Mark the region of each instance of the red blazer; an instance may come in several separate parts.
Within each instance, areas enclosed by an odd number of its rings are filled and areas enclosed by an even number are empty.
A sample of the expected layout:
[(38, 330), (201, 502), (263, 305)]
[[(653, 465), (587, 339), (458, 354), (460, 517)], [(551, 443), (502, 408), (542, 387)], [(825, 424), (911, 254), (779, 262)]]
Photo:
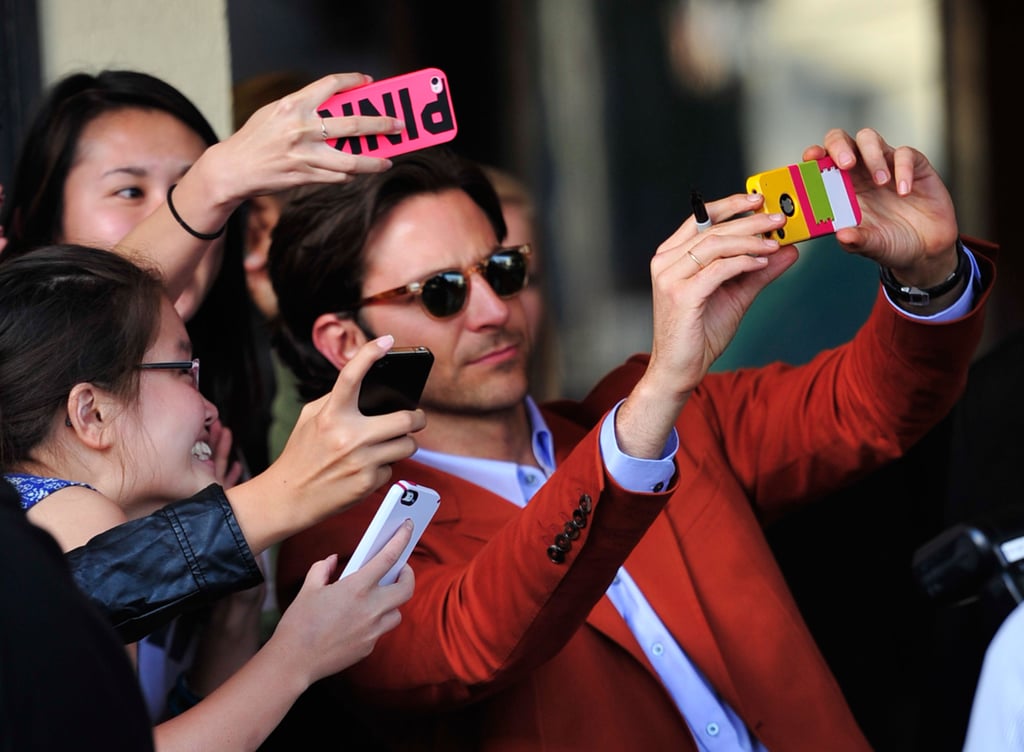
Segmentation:
[[(441, 493), (441, 506), (411, 560), (417, 587), (398, 628), (382, 637), (370, 657), (316, 688), (332, 695), (332, 707), (353, 707), (378, 748), (466, 750), (695, 750), (690, 733), (624, 621), (603, 593), (623, 563), (673, 635), (717, 690), (772, 752), (869, 750), (773, 559), (760, 527), (765, 518), (824, 494), (899, 455), (950, 409), (965, 384), (966, 371), (982, 330), (982, 305), (957, 322), (940, 325), (916, 323), (894, 311), (880, 295), (868, 321), (849, 344), (822, 353), (804, 367), (775, 366), (707, 376), (688, 401), (677, 424), (680, 443), (674, 482), (660, 493), (628, 493), (605, 474), (597, 442), (601, 418), (630, 389), (645, 369), (646, 356), (636, 356), (607, 376), (582, 402), (558, 402), (543, 408), (555, 440), (558, 469), (523, 510), (471, 483), (412, 461), (397, 463), (393, 476), (431, 486)], [(282, 604), (290, 601), (312, 562), (333, 552), (351, 552), (381, 499), (380, 495), (287, 541), (280, 549), (278, 574)], [(546, 551), (574, 513), (588, 522), (562, 563), (553, 563)], [(327, 718), (323, 732), (349, 742), (349, 728)], [(985, 299), (995, 273), (991, 264), (984, 259)]]

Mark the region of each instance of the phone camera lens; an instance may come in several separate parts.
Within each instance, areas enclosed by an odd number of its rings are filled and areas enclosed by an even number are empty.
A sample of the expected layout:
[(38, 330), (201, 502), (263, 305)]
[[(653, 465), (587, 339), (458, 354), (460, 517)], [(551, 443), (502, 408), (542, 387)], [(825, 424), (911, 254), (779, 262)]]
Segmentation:
[(792, 198), (789, 194), (783, 193), (780, 197), (780, 208), (787, 217), (792, 217), (795, 212), (795, 204)]
[(431, 78), (430, 84), (431, 90), (435, 93), (441, 93), (443, 86), (440, 77), (435, 76)]

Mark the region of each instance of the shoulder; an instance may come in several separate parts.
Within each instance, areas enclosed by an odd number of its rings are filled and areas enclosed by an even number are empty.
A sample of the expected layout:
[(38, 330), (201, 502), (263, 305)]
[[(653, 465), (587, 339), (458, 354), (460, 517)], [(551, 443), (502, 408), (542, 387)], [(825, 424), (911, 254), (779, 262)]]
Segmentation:
[(79, 486), (90, 488), (89, 484), (52, 477), (46, 477), (23, 473), (6, 473), (4, 477), (15, 488), (19, 495), (22, 508), (28, 510), (53, 493), (68, 487)]
[(128, 520), (124, 511), (111, 499), (85, 484), (69, 484), (51, 492), (28, 509), (27, 514), (32, 522), (48, 531), (58, 542), (64, 552), (85, 544), (93, 537)]

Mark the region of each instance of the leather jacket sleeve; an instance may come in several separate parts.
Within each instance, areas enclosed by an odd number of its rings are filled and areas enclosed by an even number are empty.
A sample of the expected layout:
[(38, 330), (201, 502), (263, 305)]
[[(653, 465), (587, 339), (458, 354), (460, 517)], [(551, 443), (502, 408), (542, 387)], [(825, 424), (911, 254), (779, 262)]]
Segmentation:
[(106, 615), (125, 643), (136, 641), (182, 613), (210, 603), (227, 594), (252, 587), (263, 581), (263, 576), (244, 537), (222, 488), (214, 484), (188, 499), (174, 503), (146, 517), (124, 523), (93, 538), (83, 546), (68, 552), (67, 557), (74, 579), (89, 599)]

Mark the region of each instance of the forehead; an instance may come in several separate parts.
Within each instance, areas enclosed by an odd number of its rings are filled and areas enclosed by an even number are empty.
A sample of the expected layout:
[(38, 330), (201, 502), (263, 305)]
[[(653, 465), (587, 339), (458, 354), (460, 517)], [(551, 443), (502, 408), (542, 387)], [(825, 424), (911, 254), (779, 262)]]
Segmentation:
[(414, 196), (397, 205), (370, 233), (366, 246), (367, 280), (382, 274), (397, 274), (403, 279), (412, 279), (421, 274), (475, 263), (483, 254), (496, 246), (497, 241), (494, 229), (483, 210), (462, 190), (452, 189), (440, 192)]
[(89, 158), (126, 158), (146, 154), (156, 157), (178, 157), (192, 161), (205, 149), (206, 145), (202, 138), (181, 120), (161, 110), (126, 107), (102, 113), (87, 124), (83, 129), (76, 147), (76, 163)]

